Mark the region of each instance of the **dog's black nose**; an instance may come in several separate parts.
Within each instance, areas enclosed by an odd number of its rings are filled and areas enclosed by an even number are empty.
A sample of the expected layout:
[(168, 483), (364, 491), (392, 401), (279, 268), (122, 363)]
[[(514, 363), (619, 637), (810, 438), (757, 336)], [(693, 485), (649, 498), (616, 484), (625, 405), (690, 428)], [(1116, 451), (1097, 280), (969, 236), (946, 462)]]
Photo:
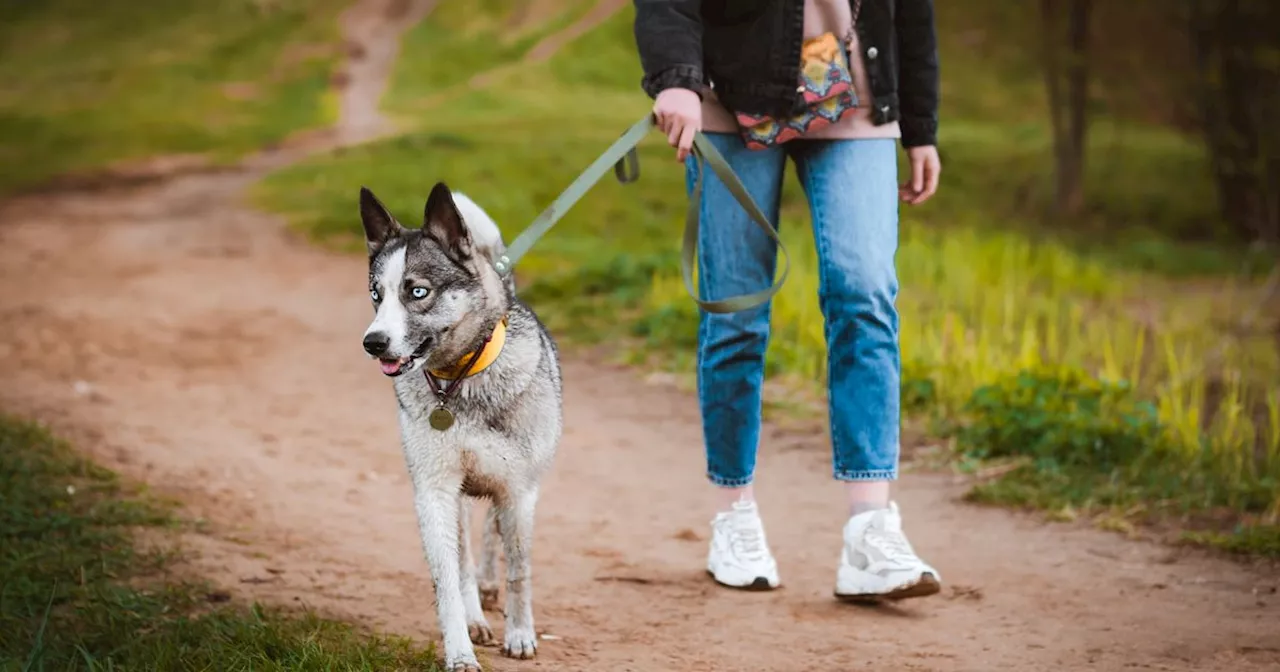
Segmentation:
[(363, 339), (363, 346), (366, 352), (370, 355), (376, 357), (383, 355), (386, 351), (390, 344), (390, 339), (386, 334), (379, 332), (372, 332), (365, 335)]

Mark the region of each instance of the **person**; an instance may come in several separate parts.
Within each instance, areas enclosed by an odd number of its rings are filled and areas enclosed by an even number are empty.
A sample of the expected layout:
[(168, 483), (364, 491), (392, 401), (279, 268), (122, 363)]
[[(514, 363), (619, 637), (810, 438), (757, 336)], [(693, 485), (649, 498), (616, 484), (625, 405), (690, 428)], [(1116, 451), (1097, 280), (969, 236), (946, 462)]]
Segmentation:
[[(853, 599), (917, 597), (939, 592), (940, 574), (918, 556), (904, 534), (899, 510), (889, 487), (898, 478), (900, 441), (900, 364), (896, 264), (899, 201), (913, 206), (927, 201), (937, 189), (941, 167), (936, 145), (939, 72), (932, 0), (635, 0), (634, 34), (643, 72), (642, 88), (652, 99), (655, 119), (685, 166), (690, 193), (699, 167), (689, 150), (699, 130), (722, 154), (776, 228), (785, 164), (790, 157), (807, 198), (819, 264), (818, 294), (828, 352), (827, 373), (828, 410), (835, 479), (846, 482), (848, 513), (836, 577), (836, 597)], [(713, 522), (707, 569), (718, 583), (735, 588), (768, 590), (781, 584), (752, 489), (761, 431), (762, 386), (770, 327), (770, 304), (730, 314), (700, 313), (696, 366), (708, 478), (721, 494)], [(773, 283), (777, 246), (757, 228), (726, 187), (708, 169), (699, 205), (701, 222), (698, 240), (699, 292), (706, 299), (759, 291)], [(741, 138), (734, 113), (786, 115), (804, 103), (798, 92), (802, 41), (827, 32), (846, 38), (857, 103), (857, 113), (791, 141), (751, 150)], [(899, 186), (896, 143), (900, 140), (910, 161), (910, 180)]]

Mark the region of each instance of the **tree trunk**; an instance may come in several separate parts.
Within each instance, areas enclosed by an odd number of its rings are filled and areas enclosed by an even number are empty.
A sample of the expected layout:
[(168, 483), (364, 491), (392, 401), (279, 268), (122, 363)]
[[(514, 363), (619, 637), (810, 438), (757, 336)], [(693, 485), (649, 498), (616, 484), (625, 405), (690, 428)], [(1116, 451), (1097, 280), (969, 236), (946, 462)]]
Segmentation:
[(1280, 244), (1280, 37), (1280, 7), (1272, 0), (1192, 0), (1189, 31), (1197, 72), (1195, 92), (1201, 104), (1203, 130), (1217, 189), (1220, 215), (1236, 237)]
[[(1076, 215), (1084, 208), (1084, 176), (1088, 118), (1087, 113), (1089, 76), (1087, 55), (1090, 31), (1089, 26), (1093, 0), (1041, 0), (1044, 70), (1051, 122), (1055, 163), (1055, 210), (1062, 215)], [(1066, 4), (1066, 17), (1061, 16), (1060, 6)], [(1062, 30), (1065, 17), (1065, 36)]]

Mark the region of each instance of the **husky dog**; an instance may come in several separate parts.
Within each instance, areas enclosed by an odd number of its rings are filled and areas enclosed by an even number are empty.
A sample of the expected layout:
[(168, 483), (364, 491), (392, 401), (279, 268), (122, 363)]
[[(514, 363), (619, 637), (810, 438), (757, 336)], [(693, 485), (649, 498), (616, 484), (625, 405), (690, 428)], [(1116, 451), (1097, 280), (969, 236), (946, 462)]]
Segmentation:
[[(470, 199), (438, 182), (427, 199), (422, 228), (405, 229), (367, 187), (361, 190), (360, 209), (369, 255), (369, 289), (375, 315), (363, 338), (363, 348), (394, 381), (404, 455), (412, 482), (420, 535), (434, 585), (446, 667), (450, 670), (480, 670), (473, 645), (495, 643), (482, 607), (481, 594), (497, 601), (497, 552), (505, 553), (507, 573), (503, 654), (515, 658), (534, 658), (537, 646), (532, 609), (530, 550), (540, 479), (551, 464), (562, 432), (561, 374), (555, 342), (532, 310), (516, 298), (514, 280), (497, 272), (494, 265), (506, 248), (494, 220)], [(484, 532), (479, 580), (473, 566), (468, 523), (471, 497), (491, 500)]]

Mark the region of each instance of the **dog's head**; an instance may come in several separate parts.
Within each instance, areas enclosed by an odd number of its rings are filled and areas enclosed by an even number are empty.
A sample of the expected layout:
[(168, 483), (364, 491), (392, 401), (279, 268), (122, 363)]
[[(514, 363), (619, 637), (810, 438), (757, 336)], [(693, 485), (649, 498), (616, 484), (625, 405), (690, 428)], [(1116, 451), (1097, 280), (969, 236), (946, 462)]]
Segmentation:
[(369, 289), (375, 315), (363, 338), (364, 351), (379, 361), (383, 374), (394, 377), (423, 365), (432, 368), (446, 368), (483, 344), (507, 310), (510, 301), (501, 277), (476, 243), (446, 184), (437, 183), (427, 199), (422, 228), (408, 229), (400, 225), (383, 204), (366, 187), (361, 190), (360, 209), (369, 255)]

